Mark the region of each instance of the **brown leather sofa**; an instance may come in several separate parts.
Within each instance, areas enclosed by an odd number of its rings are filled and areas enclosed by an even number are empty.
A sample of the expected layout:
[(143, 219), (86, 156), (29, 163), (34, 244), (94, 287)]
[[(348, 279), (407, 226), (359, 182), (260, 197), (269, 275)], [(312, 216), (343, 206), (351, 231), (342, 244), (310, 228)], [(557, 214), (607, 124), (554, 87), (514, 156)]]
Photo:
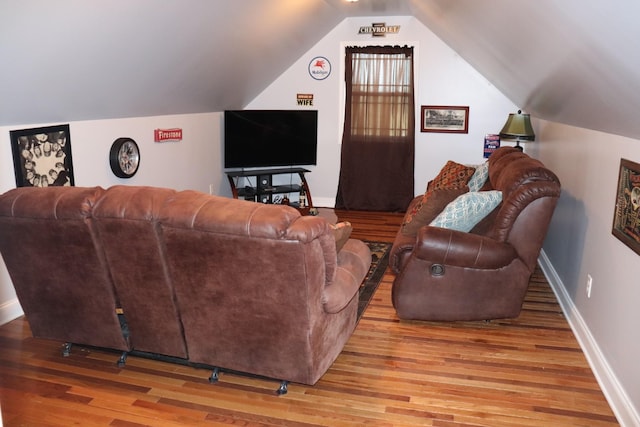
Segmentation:
[[(560, 193), (559, 179), (540, 162), (512, 147), (501, 147), (488, 158), (489, 177), (482, 190), (502, 190), (502, 202), (486, 217), (468, 232), (459, 231), (427, 225), (421, 227), (415, 237), (405, 235), (399, 231), (390, 254), (390, 266), (396, 276), (392, 287), (392, 300), (398, 316), (403, 319), (441, 321), (480, 320), (517, 317), (520, 313), (531, 275), (534, 269), (554, 210)], [(421, 197), (415, 197), (407, 211), (408, 214)]]
[(314, 384), (332, 364), (355, 328), (358, 302), (358, 289), (371, 264), (370, 250), (362, 241), (350, 239), (337, 254), (333, 232), (322, 217), (302, 216), (292, 207), (254, 203), (195, 192), (146, 187), (115, 186), (108, 189), (71, 187), (19, 188), (0, 195), (0, 251), (34, 336), (82, 345), (157, 356), (182, 363), (223, 369), (305, 384)]

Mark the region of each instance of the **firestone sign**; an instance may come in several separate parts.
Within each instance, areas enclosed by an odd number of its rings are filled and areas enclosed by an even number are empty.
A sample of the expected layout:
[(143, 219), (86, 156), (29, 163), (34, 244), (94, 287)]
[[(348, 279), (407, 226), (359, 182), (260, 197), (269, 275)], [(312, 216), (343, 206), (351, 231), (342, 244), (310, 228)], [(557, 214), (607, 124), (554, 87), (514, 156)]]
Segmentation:
[(367, 27), (367, 26), (360, 27), (358, 34), (370, 34), (374, 37), (384, 37), (388, 34), (395, 34), (399, 33), (400, 25), (391, 26), (387, 26), (386, 23), (372, 23), (372, 25)]
[(171, 129), (154, 129), (154, 141), (157, 142), (178, 141), (182, 140), (183, 136), (182, 129), (180, 128), (175, 128)]

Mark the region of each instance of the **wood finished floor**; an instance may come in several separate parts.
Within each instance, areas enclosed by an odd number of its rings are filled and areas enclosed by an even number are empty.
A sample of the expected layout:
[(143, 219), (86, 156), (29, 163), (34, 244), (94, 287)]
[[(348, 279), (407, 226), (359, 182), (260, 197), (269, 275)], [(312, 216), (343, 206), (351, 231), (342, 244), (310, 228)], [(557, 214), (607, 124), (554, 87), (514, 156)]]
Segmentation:
[[(61, 343), (32, 338), (27, 323), (23, 317), (0, 327), (0, 402), (5, 426), (179, 426), (202, 425), (275, 426), (436, 426), (440, 427), (501, 426), (610, 426), (618, 424), (548, 284), (539, 270), (533, 275), (522, 314), (517, 319), (486, 322), (439, 323), (399, 321), (392, 307), (390, 297), (393, 275), (388, 272), (353, 335), (334, 364), (314, 387), (290, 384), (287, 395), (275, 396), (277, 382), (224, 373), (217, 384), (209, 384), (206, 370), (129, 356), (125, 368), (116, 367), (117, 354), (74, 347), (69, 357), (61, 357)], [(380, 241), (392, 241), (401, 219), (400, 214), (337, 211), (338, 219), (352, 221), (355, 237)]]

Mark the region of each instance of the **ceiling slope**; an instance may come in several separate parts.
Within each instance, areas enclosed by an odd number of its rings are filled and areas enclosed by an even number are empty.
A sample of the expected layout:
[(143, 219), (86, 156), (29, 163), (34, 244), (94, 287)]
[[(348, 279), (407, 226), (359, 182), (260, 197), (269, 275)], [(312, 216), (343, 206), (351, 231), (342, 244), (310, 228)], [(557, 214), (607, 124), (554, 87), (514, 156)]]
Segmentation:
[(501, 0), (480, 1), (468, 0), (412, 0), (413, 14), (490, 81), (513, 102), (532, 115), (543, 119), (640, 139), (640, 121), (635, 118), (640, 108), (640, 51), (635, 43), (640, 39), (640, 28), (637, 24), (637, 18), (640, 14), (640, 3), (623, 0), (547, 0), (525, 1)]
[(640, 139), (640, 122), (635, 117), (640, 108), (640, 50), (634, 45), (640, 38), (640, 27), (633, 22), (640, 13), (640, 2), (588, 0), (361, 0), (355, 4), (338, 0), (122, 0), (0, 0), (0, 125), (222, 111), (229, 108), (242, 108), (343, 19), (350, 16), (388, 16), (411, 15), (421, 21), (524, 111), (543, 119)]
[(0, 61), (0, 125), (61, 121), (221, 111), (226, 108), (242, 108), (344, 18), (336, 9), (322, 0), (103, 0), (90, 2), (83, 0), (1, 0), (0, 5)]

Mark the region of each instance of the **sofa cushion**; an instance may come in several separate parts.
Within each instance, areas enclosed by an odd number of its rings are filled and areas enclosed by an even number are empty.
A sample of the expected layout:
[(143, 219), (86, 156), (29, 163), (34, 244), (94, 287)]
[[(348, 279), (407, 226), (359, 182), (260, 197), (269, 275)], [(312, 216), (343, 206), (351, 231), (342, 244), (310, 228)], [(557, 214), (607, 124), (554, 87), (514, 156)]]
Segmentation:
[(451, 202), (461, 195), (468, 191), (468, 186), (462, 186), (464, 187), (444, 188), (434, 190), (428, 193), (429, 195), (422, 198), (413, 209), (413, 212), (410, 220), (406, 221), (402, 224), (401, 231), (404, 235), (411, 236), (415, 236), (420, 227), (425, 226), (435, 219), (438, 214)]
[[(467, 191), (466, 184), (475, 172), (475, 168), (471, 166), (466, 166), (452, 161), (448, 161), (435, 178), (428, 183), (427, 189), (421, 200), (406, 214), (402, 226), (403, 231), (406, 226), (416, 230), (422, 226), (427, 224), (421, 216), (429, 218), (430, 212), (437, 208), (438, 204), (431, 206), (429, 212), (420, 214), (422, 209), (427, 203), (428, 199), (434, 191), (446, 188), (463, 188)], [(414, 221), (414, 216), (418, 222), (412, 225), (408, 225)]]
[(330, 227), (333, 231), (335, 239), (336, 245), (336, 252), (340, 252), (340, 251), (349, 238), (352, 231), (352, 226), (350, 222), (344, 221), (345, 222), (340, 222), (336, 224), (330, 224)]
[(466, 232), (470, 231), (473, 227), (487, 215), (493, 211), (502, 201), (502, 191), (493, 190), (493, 191), (470, 192), (460, 195), (453, 201), (446, 206), (443, 210), (430, 224), (432, 226), (457, 230)]
[(477, 166), (474, 173), (468, 183), (469, 191), (479, 191), (484, 185), (488, 178), (489, 172), (489, 162), (485, 160), (485, 162)]
[(475, 172), (476, 169), (472, 166), (469, 166), (457, 163), (449, 160), (441, 170), (438, 175), (434, 178), (429, 190), (433, 190), (441, 188), (446, 188), (459, 187), (467, 184), (469, 180)]

